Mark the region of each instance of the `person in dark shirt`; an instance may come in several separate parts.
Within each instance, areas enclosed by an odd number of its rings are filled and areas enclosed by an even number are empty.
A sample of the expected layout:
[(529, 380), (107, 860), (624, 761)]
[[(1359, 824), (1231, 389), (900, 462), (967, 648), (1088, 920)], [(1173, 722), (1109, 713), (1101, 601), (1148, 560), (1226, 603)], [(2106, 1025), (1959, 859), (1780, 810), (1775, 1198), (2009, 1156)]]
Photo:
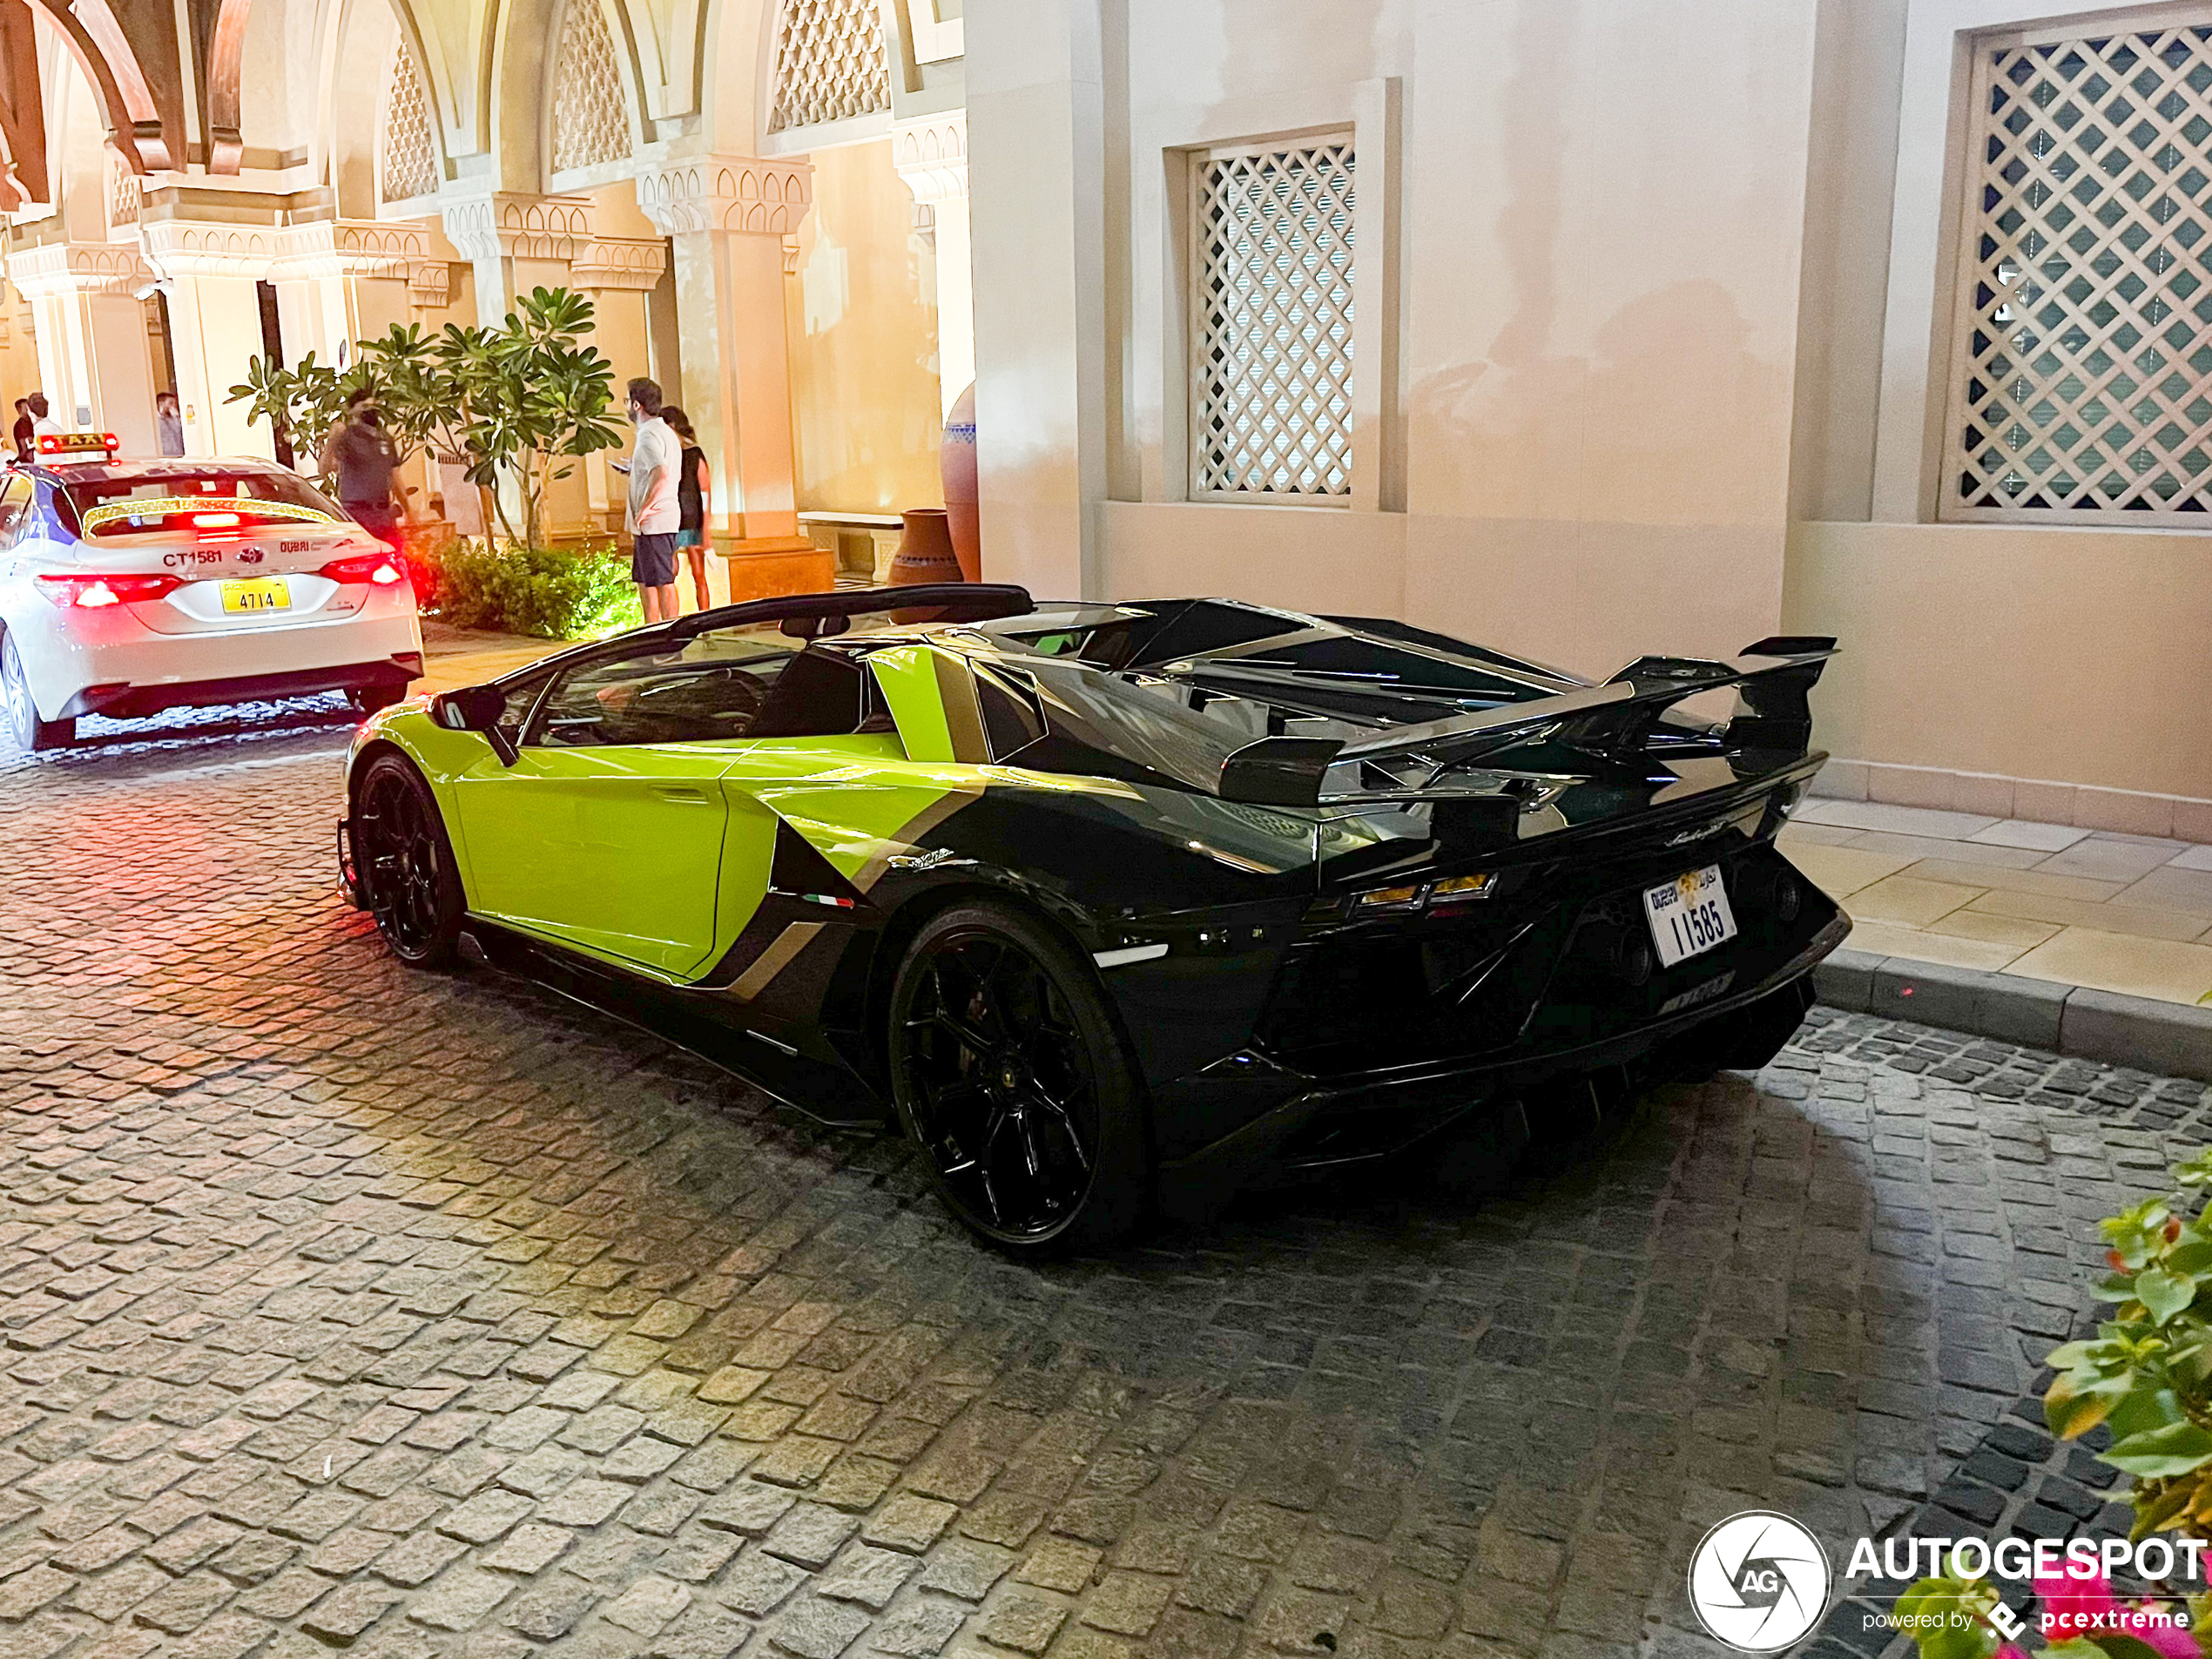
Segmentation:
[(711, 602), (705, 566), (705, 504), (710, 482), (708, 465), (687, 414), (678, 406), (663, 405), (662, 418), (674, 430), (682, 446), (678, 466), (678, 495), (680, 523), (676, 543), (689, 564), (698, 610), (711, 609)]
[(29, 399), (20, 397), (14, 401), (17, 416), (10, 435), (18, 461), (28, 462), (31, 458), (35, 444), (34, 422), (30, 412)]
[(385, 426), (370, 389), (362, 387), (349, 399), (346, 421), (330, 441), (327, 452), (341, 502), (348, 515), (373, 535), (395, 547), (400, 543), (400, 517), (396, 502), (404, 500), (404, 487), (398, 475), (402, 458)]

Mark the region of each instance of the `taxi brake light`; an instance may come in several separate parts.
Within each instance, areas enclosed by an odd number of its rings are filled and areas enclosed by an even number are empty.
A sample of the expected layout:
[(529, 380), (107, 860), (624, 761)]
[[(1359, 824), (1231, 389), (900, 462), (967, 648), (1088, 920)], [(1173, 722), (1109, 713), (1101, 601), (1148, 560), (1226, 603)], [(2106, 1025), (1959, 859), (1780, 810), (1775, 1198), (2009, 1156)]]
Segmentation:
[(182, 584), (179, 577), (162, 573), (68, 574), (40, 574), (37, 590), (57, 607), (98, 609), (158, 599)]
[(239, 515), (234, 512), (203, 512), (192, 515), (191, 522), (194, 528), (209, 529), (236, 527), (240, 522)]
[(406, 579), (396, 553), (387, 544), (378, 543), (376, 551), (328, 562), (319, 574), (341, 583), (366, 582), (386, 586), (394, 585)]

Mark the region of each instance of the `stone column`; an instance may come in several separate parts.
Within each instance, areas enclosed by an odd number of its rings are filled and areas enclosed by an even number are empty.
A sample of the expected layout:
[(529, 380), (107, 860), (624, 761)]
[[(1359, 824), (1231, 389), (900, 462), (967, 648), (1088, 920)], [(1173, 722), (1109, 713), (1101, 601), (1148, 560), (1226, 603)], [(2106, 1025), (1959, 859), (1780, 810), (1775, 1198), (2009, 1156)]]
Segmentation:
[(488, 327), (500, 326), (516, 299), (538, 287), (572, 286), (570, 267), (578, 250), (591, 240), (589, 199), (580, 197), (539, 197), (509, 192), (490, 192), (448, 202), (442, 210), (445, 233), (462, 259), (473, 265), (478, 321)]
[[(667, 264), (666, 248), (658, 239), (597, 238), (580, 247), (571, 266), (571, 284), (592, 300), (595, 310), (593, 342), (613, 366), (615, 409), (621, 412), (628, 379), (651, 375), (649, 300)], [(582, 462), (590, 514), (599, 528), (610, 534), (621, 530), (627, 484), (622, 475), (611, 473), (607, 462), (620, 456), (619, 449), (592, 455)], [(670, 388), (671, 401), (680, 401), (680, 388)]]
[[(154, 273), (129, 244), (56, 242), (8, 254), (9, 276), (33, 308), (41, 387), (50, 400), (53, 418), (64, 424), (116, 433), (126, 455), (148, 455), (158, 453), (153, 403), (153, 366), (142, 293), (154, 280)], [(204, 402), (199, 410), (203, 432), (206, 420)]]
[[(244, 379), (250, 358), (265, 352), (257, 285), (271, 273), (278, 230), (272, 225), (164, 218), (141, 223), (145, 260), (166, 284), (173, 352), (187, 455), (273, 457), (273, 436), (266, 422), (249, 421), (246, 403), (226, 401), (229, 388)], [(320, 435), (294, 433), (296, 456), (312, 467), (312, 449)]]
[(894, 164), (915, 199), (918, 219), (927, 214), (935, 263), (941, 405), (946, 415), (975, 377), (974, 321), (968, 186), (966, 111), (961, 110), (894, 124), (892, 135)]
[(409, 280), (430, 252), (431, 230), (423, 225), (328, 219), (291, 225), (278, 232), (269, 279), (277, 285), (287, 360), (294, 362), (312, 349), (320, 362), (334, 367), (353, 362), (353, 346), (410, 320)]
[[(518, 297), (537, 287), (575, 287), (571, 262), (591, 240), (589, 200), (580, 197), (536, 197), (517, 192), (489, 192), (446, 203), (442, 211), (445, 233), (461, 256), (473, 266), (477, 322), (491, 328), (502, 326)], [(550, 538), (569, 540), (591, 534), (595, 527), (582, 467), (547, 488), (543, 529)], [(510, 516), (519, 524), (517, 504), (511, 495), (504, 496)]]
[(709, 523), (725, 557), (757, 556), (765, 562), (731, 570), (733, 597), (828, 587), (834, 563), (797, 532), (794, 455), (786, 323), (785, 236), (797, 230), (810, 206), (812, 166), (802, 159), (709, 156), (668, 161), (644, 170), (637, 179), (637, 203), (657, 229), (673, 239), (684, 387), (680, 401), (692, 418), (714, 477)]
[(1055, 596), (1097, 597), (1102, 586), (1099, 504), (1107, 497), (1110, 321), (1104, 247), (1108, 155), (1103, 0), (966, 0), (964, 88), (971, 165), (988, 186), (972, 199), (977, 360), (977, 454), (981, 531), (993, 577)]

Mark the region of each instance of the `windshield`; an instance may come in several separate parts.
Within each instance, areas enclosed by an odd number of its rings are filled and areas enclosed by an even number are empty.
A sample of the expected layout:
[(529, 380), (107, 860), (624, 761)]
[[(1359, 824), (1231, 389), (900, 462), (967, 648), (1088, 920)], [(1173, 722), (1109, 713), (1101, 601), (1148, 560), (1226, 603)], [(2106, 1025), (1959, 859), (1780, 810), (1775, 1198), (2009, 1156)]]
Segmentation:
[(59, 492), (78, 533), (88, 536), (134, 534), (157, 530), (227, 528), (290, 523), (342, 523), (343, 512), (302, 478), (283, 472), (228, 472), (212, 470), (201, 474), (168, 473), (143, 477), (72, 480)]

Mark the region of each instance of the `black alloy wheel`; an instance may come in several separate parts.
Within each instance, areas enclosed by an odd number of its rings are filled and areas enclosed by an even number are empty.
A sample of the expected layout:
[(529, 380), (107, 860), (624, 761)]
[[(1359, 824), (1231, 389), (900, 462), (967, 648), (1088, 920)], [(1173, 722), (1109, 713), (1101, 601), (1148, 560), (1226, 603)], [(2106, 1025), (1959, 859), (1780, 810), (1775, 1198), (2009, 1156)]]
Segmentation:
[(906, 1133), (927, 1154), (941, 1196), (967, 1225), (997, 1244), (1019, 1250), (1108, 1243), (1136, 1225), (1149, 1197), (1140, 1091), (1093, 968), (1046, 925), (1011, 906), (985, 900), (949, 909), (927, 924), (908, 949), (893, 990), (890, 1049), (894, 1094)]
[(464, 903), (454, 858), (433, 796), (413, 766), (395, 754), (384, 754), (371, 762), (357, 790), (353, 833), (355, 866), (378, 929), (395, 955), (412, 968), (440, 968), (453, 961)]
[(20, 748), (29, 752), (42, 752), (65, 746), (76, 739), (76, 719), (45, 720), (40, 718), (13, 637), (0, 633), (0, 712), (4, 714), (9, 732)]

